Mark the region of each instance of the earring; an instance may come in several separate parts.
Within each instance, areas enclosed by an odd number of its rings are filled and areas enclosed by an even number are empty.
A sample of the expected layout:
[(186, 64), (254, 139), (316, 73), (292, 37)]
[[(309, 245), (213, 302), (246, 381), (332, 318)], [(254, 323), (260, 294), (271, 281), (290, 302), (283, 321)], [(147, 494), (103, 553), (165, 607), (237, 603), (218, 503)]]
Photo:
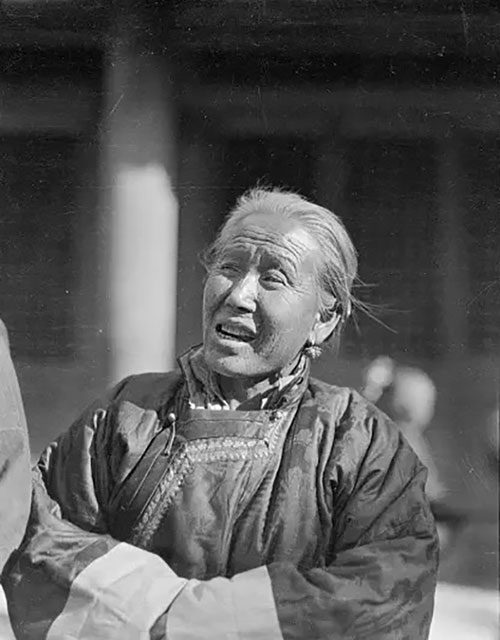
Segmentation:
[(305, 345), (303, 351), (304, 355), (312, 360), (319, 358), (322, 352), (322, 348), (320, 346), (308, 341)]

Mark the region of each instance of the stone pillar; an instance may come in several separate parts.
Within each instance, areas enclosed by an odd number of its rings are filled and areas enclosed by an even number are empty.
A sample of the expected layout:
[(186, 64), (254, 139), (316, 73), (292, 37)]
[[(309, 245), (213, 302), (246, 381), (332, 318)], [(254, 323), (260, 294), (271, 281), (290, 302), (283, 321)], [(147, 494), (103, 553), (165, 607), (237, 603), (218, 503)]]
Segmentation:
[(176, 167), (176, 111), (174, 105), (174, 77), (168, 59), (155, 44), (155, 28), (159, 20), (145, 4), (143, 8), (131, 10), (122, 6), (116, 13), (115, 26), (105, 63), (105, 100), (102, 116), (103, 166), (105, 202), (104, 206), (102, 251), (106, 274), (102, 279), (101, 298), (104, 304), (109, 355), (108, 368), (110, 380), (115, 381), (131, 373), (168, 369), (174, 365), (175, 343), (178, 220), (178, 206), (174, 191)]

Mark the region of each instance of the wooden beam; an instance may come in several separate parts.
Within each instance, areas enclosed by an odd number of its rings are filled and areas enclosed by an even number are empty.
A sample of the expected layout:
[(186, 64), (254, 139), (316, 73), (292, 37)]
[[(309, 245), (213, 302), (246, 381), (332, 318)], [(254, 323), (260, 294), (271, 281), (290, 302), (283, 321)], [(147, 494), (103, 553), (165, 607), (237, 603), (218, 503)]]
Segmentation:
[[(494, 2), (487, 0), (475, 0), (473, 4), (457, 0), (441, 1), (379, 0), (372, 2), (365, 0), (299, 0), (224, 0), (178, 0), (162, 5), (141, 3), (147, 11), (157, 13), (165, 45), (171, 52), (174, 45), (179, 53), (208, 50), (213, 51), (247, 53), (278, 52), (282, 55), (313, 54), (330, 55), (344, 53), (364, 55), (395, 55), (438, 56), (449, 55), (495, 57), (500, 54), (500, 13)], [(25, 46), (30, 43), (41, 46), (105, 46), (111, 22), (110, 2), (101, 0), (74, 2), (55, 0), (50, 1), (4, 0), (0, 12), (0, 46)]]
[(177, 35), (180, 46), (186, 50), (208, 49), (220, 51), (278, 51), (283, 55), (300, 52), (331, 54), (346, 53), (388, 55), (405, 53), (415, 55), (474, 55), (497, 56), (500, 51), (500, 12), (489, 2), (475, 3), (472, 12), (465, 3), (453, 1), (439, 4), (431, 0), (416, 3), (404, 1), (397, 3), (380, 0), (376, 3), (360, 2), (333, 2), (325, 0), (303, 2), (267, 1), (200, 2), (196, 1), (176, 3), (173, 32)]
[(225, 132), (235, 136), (241, 135), (282, 134), (291, 131), (320, 136), (333, 129), (349, 137), (363, 136), (375, 134), (414, 136), (417, 130), (420, 135), (433, 137), (452, 127), (459, 126), (468, 130), (500, 131), (500, 89), (381, 89), (376, 87), (350, 88), (343, 86), (322, 89), (315, 86), (296, 88), (286, 87), (275, 89), (215, 85), (194, 87), (188, 84), (181, 89), (181, 102), (192, 116), (208, 119)]
[(2, 0), (0, 8), (0, 47), (72, 47), (89, 48), (104, 47), (109, 27), (109, 7), (111, 0), (107, 3), (102, 0), (81, 0), (77, 3), (66, 0)]
[(33, 82), (24, 80), (19, 82), (9, 81), (0, 82), (0, 133), (5, 133), (13, 134), (18, 132), (53, 133), (76, 135), (94, 126), (97, 118), (97, 101), (91, 87), (86, 84), (51, 83)]
[(90, 49), (88, 50), (104, 49), (108, 40), (108, 37), (105, 29), (75, 31), (71, 29), (45, 28), (27, 28), (21, 24), (7, 28), (3, 28), (0, 32), (0, 48), (11, 49), (31, 48), (35, 47), (39, 49), (69, 48)]

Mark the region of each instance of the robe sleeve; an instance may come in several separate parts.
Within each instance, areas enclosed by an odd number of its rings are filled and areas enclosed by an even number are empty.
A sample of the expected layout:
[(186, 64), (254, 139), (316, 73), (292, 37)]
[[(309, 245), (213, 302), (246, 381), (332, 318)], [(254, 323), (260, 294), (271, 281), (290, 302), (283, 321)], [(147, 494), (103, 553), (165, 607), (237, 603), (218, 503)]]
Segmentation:
[(101, 403), (85, 414), (61, 440), (46, 453), (35, 473), (31, 517), (21, 550), (8, 568), (5, 584), (11, 618), (17, 637), (24, 640), (69, 638), (83, 640), (107, 639), (202, 640), (342, 640), (360, 638), (426, 639), (432, 612), (438, 546), (433, 522), (424, 492), (426, 472), (404, 440), (395, 436), (385, 422), (372, 417), (359, 425), (362, 444), (341, 447), (346, 459), (352, 458), (355, 476), (347, 491), (346, 471), (334, 452), (325, 482), (331, 485), (334, 497), (332, 510), (333, 530), (329, 554), (308, 570), (286, 562), (275, 562), (228, 578), (218, 577), (205, 581), (181, 579), (157, 556), (112, 538), (107, 532), (106, 515), (99, 506), (107, 503), (112, 486), (110, 457), (117, 443), (98, 410), (107, 404)]
[(21, 396), (16, 376), (9, 352), (7, 331), (0, 320), (0, 572), (11, 553), (19, 544), (23, 536), (28, 517), (30, 505), (30, 462), (28, 436)]
[(433, 519), (424, 490), (426, 471), (404, 439), (394, 431), (395, 427), (381, 414), (357, 426), (369, 446), (344, 445), (344, 455), (358, 458), (357, 471), (350, 491), (345, 495), (342, 489), (344, 469), (334, 462), (330, 468), (331, 482), (338, 487), (333, 513), (334, 531), (330, 556), (307, 571), (286, 562), (276, 562), (228, 579), (216, 578), (206, 582), (189, 581), (172, 604), (167, 614), (157, 621), (155, 637), (180, 640), (232, 638), (240, 640), (340, 640), (366, 638), (371, 640), (398, 639), (424, 640), (428, 635), (432, 615), (437, 567), (437, 538)]
[(45, 451), (33, 472), (31, 512), (22, 544), (6, 566), (2, 576), (12, 627), (17, 638), (25, 640), (100, 640), (147, 640), (153, 623), (168, 607), (186, 581), (175, 574), (163, 560), (156, 555), (115, 539), (107, 533), (106, 514), (102, 508), (106, 496), (112, 489), (112, 466), (113, 450), (120, 446), (106, 419), (108, 406), (123, 384), (109, 395), (93, 404), (70, 429)]

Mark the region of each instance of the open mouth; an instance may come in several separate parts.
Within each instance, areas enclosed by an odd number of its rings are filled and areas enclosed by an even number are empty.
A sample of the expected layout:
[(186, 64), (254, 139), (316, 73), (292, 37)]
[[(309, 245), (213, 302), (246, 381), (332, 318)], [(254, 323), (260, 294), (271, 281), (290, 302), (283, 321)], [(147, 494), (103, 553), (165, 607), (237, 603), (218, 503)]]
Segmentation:
[(219, 336), (224, 339), (242, 342), (249, 343), (255, 339), (256, 335), (255, 333), (245, 327), (229, 324), (220, 323), (216, 325), (216, 331)]

